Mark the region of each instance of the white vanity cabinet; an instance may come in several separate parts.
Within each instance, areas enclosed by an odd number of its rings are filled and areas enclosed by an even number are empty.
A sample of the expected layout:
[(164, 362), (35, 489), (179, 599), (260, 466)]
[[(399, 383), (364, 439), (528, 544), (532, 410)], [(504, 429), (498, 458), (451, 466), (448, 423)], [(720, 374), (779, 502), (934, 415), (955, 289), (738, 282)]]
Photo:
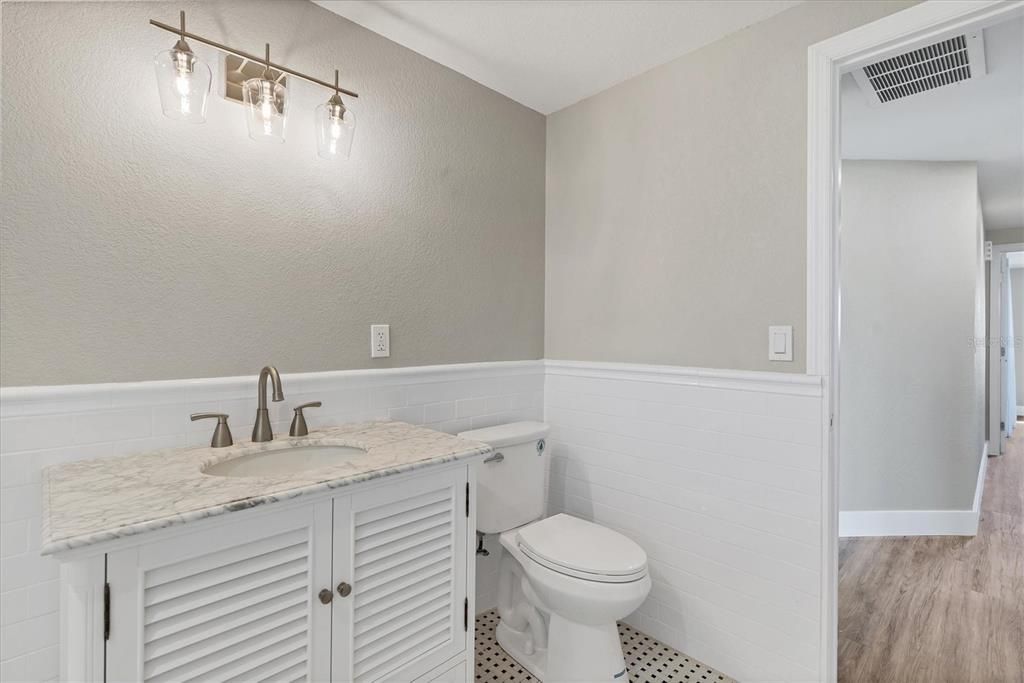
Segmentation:
[[(451, 463), (386, 477), (285, 502), (269, 504), (116, 541), (106, 553), (65, 560), (62, 612), (65, 678), (114, 681), (416, 681), (471, 681), (473, 646), (472, 600), (474, 523), (469, 505), (474, 463)], [(94, 587), (97, 574), (105, 577), (106, 597)]]
[[(475, 533), (475, 525), (469, 524), (469, 481), (464, 467), (458, 477), (444, 472), (416, 477), (334, 500), (334, 547), (335, 593), (332, 628), (333, 652), (343, 654), (332, 661), (332, 675), (336, 681), (412, 681), (462, 653), (472, 653), (469, 595), (470, 533)], [(338, 598), (344, 586), (337, 586), (339, 581), (349, 582), (352, 593), (346, 598)]]

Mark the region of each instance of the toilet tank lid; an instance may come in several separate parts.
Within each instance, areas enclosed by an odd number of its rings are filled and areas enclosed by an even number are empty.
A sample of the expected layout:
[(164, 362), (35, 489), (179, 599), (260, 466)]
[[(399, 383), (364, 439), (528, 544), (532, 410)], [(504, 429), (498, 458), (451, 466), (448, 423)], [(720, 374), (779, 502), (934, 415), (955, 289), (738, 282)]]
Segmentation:
[(525, 443), (545, 437), (549, 430), (549, 426), (545, 423), (533, 421), (522, 421), (462, 432), (457, 436), (485, 443), (495, 448), (499, 447)]

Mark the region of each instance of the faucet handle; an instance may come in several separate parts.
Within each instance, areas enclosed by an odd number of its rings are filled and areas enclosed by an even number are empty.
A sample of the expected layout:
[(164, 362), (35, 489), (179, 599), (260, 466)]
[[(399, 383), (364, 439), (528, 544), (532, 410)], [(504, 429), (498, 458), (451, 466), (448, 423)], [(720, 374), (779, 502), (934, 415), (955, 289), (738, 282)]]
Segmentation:
[(201, 419), (216, 418), (218, 421), (211, 440), (211, 447), (216, 448), (231, 446), (233, 442), (232, 436), (227, 422), (229, 415), (224, 413), (195, 413), (190, 416), (191, 421), (196, 421)]
[(294, 407), (294, 416), (289, 429), (289, 436), (308, 436), (308, 429), (303, 412), (304, 408), (319, 407), (323, 406), (321, 401), (313, 401)]

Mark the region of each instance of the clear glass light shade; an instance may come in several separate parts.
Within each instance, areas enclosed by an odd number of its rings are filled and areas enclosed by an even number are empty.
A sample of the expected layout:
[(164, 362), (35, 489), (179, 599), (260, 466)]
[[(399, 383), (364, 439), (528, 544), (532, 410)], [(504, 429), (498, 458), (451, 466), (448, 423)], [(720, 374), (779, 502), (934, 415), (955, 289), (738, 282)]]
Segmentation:
[(342, 105), (332, 100), (317, 107), (315, 114), (315, 123), (317, 135), (318, 156), (327, 159), (349, 159), (356, 123), (354, 114)]
[(197, 58), (193, 53), (177, 49), (172, 49), (157, 54), (154, 59), (158, 87), (163, 113), (170, 118), (195, 123), (205, 122), (207, 102), (212, 80), (211, 70), (208, 65)]
[(285, 110), (286, 88), (275, 82), (261, 78), (253, 78), (244, 82), (243, 87), (244, 102), (246, 107), (249, 135), (253, 140), (279, 143), (284, 141), (286, 121)]

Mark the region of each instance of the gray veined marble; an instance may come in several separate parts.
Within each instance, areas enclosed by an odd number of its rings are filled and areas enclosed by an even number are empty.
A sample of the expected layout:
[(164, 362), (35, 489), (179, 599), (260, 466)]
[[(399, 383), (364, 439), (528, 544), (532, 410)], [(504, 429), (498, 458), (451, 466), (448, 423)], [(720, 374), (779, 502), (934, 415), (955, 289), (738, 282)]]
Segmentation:
[[(319, 430), (305, 437), (286, 437), (263, 443), (246, 442), (225, 448), (200, 447), (167, 449), (139, 455), (111, 457), (58, 464), (44, 469), (42, 475), (42, 554), (46, 555), (322, 491), (442, 463), (487, 454), (492, 450), (484, 444), (401, 422), (383, 421), (345, 425)], [(324, 446), (354, 446), (368, 451), (363, 456), (320, 469), (300, 471), (285, 477), (225, 477), (202, 474), (202, 467), (217, 461), (265, 451), (311, 445)]]

